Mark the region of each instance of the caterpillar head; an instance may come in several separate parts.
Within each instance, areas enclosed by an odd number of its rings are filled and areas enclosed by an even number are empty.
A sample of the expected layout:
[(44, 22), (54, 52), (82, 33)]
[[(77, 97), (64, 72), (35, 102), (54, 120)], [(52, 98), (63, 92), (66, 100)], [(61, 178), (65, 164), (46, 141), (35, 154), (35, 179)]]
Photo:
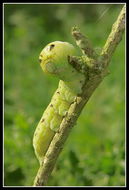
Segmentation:
[(56, 42), (49, 43), (41, 52), (39, 58), (40, 63), (42, 68), (45, 73), (52, 74), (60, 78), (63, 78), (64, 74), (65, 73), (69, 71), (69, 67), (71, 67), (68, 62), (68, 56), (72, 55), (76, 55), (76, 50), (73, 45), (67, 42), (55, 41)]

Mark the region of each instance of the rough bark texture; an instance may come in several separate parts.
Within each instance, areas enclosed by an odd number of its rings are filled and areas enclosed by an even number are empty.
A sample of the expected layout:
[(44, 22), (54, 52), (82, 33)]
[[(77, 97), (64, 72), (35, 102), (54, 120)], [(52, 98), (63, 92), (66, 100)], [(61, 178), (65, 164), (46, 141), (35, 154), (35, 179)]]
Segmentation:
[[(72, 128), (76, 122), (83, 108), (88, 101), (94, 91), (108, 73), (107, 66), (116, 48), (120, 41), (121, 41), (123, 32), (125, 27), (125, 6), (124, 6), (119, 15), (116, 21), (113, 25), (112, 30), (105, 44), (99, 57), (96, 60), (96, 54), (91, 45), (89, 41), (78, 30), (74, 28), (72, 33), (78, 45), (82, 50), (85, 55), (90, 58), (94, 58), (94, 64), (101, 66), (96, 68), (96, 70), (92, 69), (90, 74), (89, 72), (89, 77), (86, 83), (83, 87), (83, 91), (81, 95), (77, 97), (73, 104), (71, 106), (68, 112), (68, 113), (61, 123), (59, 132), (55, 134), (55, 135), (50, 145), (43, 161), (39, 169), (36, 177), (34, 181), (34, 186), (45, 186), (54, 167), (57, 159), (63, 147), (65, 142), (69, 135)], [(74, 34), (78, 34), (80, 41), (80, 36), (82, 36), (83, 44), (83, 48), (81, 44), (82, 43), (78, 43), (78, 39), (76, 35)], [(88, 41), (87, 45), (83, 42), (87, 42)]]

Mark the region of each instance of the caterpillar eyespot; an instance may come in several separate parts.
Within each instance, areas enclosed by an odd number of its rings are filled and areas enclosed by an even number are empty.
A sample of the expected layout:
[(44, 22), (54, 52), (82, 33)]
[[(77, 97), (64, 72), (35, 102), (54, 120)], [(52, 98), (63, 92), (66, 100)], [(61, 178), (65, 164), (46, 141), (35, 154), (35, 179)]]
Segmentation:
[(50, 46), (50, 50), (52, 50), (55, 46), (56, 45), (52, 44)]
[(76, 70), (70, 65), (68, 61), (68, 57), (75, 55), (76, 55), (76, 50), (73, 45), (67, 42), (56, 41), (47, 45), (41, 52), (39, 58), (41, 64), (40, 64), (42, 68), (45, 73), (51, 74), (59, 78), (60, 79), (58, 88), (54, 94), (52, 98), (50, 103), (44, 112), (38, 124), (34, 133), (33, 142), (33, 148), (34, 146), (35, 153), (41, 165), (41, 162), (50, 144), (53, 137), (54, 137), (55, 133), (59, 131), (60, 124), (67, 114), (70, 106), (72, 105), (75, 100), (78, 94), (80, 94), (82, 90), (82, 87), (85, 81), (85, 79), (84, 75)]

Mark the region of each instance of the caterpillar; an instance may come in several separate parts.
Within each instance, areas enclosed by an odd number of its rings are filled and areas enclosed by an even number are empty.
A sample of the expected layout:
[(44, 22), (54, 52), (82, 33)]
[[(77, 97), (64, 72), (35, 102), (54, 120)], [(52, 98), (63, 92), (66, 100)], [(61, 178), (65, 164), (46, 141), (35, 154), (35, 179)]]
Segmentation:
[(40, 164), (50, 144), (52, 139), (54, 136), (56, 132), (58, 132), (59, 127), (63, 119), (67, 113), (71, 104), (73, 103), (77, 95), (81, 94), (82, 90), (82, 86), (83, 86), (85, 81), (85, 77), (84, 74), (76, 70), (68, 61), (68, 56), (73, 56), (77, 54), (75, 47), (71, 44), (67, 42), (55, 41), (56, 42), (49, 43), (41, 52), (39, 56), (39, 59), (42, 70), (46, 73), (57, 77), (60, 79), (58, 87), (53, 96), (48, 106), (44, 112), (38, 124), (34, 133), (33, 140), (33, 145), (35, 152), (36, 156), (38, 159)]

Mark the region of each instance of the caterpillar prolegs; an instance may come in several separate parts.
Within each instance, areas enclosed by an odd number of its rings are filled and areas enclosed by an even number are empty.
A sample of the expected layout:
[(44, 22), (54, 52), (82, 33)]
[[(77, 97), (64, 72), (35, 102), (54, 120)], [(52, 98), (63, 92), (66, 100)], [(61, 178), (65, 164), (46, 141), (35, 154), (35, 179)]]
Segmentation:
[(73, 68), (73, 66), (68, 63), (68, 56), (76, 55), (76, 50), (73, 45), (70, 44), (66, 42), (56, 41), (47, 45), (42, 51), (39, 57), (39, 60), (42, 68), (44, 72), (55, 76), (59, 78), (60, 79), (58, 88), (54, 94), (52, 98), (50, 103), (44, 112), (39, 122), (34, 134), (33, 140), (33, 144), (35, 152), (36, 155), (40, 163), (44, 156), (51, 142), (51, 141), (55, 134), (58, 130), (61, 123), (68, 111), (70, 106), (75, 99), (77, 95), (81, 93), (83, 84), (84, 84), (85, 80), (85, 79), (84, 75)]

